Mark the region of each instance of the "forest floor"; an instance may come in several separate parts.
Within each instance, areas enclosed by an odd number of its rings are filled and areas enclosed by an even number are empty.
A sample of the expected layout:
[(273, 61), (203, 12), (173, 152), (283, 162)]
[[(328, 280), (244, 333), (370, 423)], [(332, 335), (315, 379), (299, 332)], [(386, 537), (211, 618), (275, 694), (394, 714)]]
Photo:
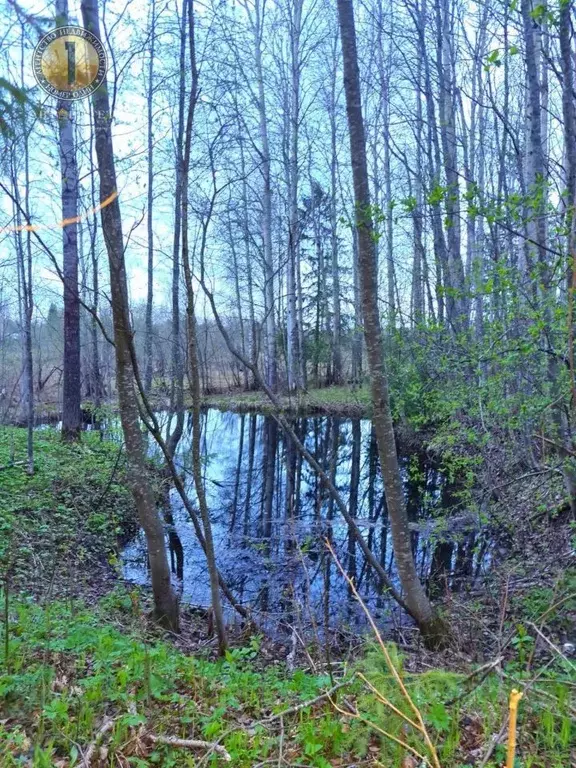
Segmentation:
[[(29, 478), (22, 464), (9, 465), (24, 458), (25, 430), (0, 428), (0, 575), (2, 606), (0, 664), (0, 765), (4, 768), (26, 765), (40, 768), (131, 766), (282, 766), (419, 768), (434, 761), (421, 732), (407, 722), (416, 716), (394, 682), (382, 649), (369, 634), (327, 661), (326, 649), (309, 645), (290, 663), (290, 648), (238, 627), (225, 659), (216, 660), (214, 640), (203, 612), (183, 609), (183, 634), (178, 638), (163, 633), (149, 621), (149, 594), (123, 581), (118, 559), (119, 543), (133, 535), (137, 527), (131, 499), (123, 483), (124, 457), (117, 444), (99, 440), (97, 434), (85, 433), (79, 445), (64, 445), (53, 429), (35, 432), (36, 474)], [(569, 645), (576, 618), (576, 574), (570, 546), (559, 547), (567, 556), (520, 555), (497, 566), (480, 592), (446, 594), (443, 608), (454, 629), (453, 646), (440, 654), (423, 650), (414, 637), (399, 636), (385, 646), (424, 722), (442, 768), (502, 768), (506, 751), (508, 699), (513, 686), (525, 691), (519, 710), (517, 768), (568, 768), (576, 764), (575, 712), (576, 664)], [(543, 540), (551, 523), (541, 516), (539, 538)], [(551, 532), (567, 542), (567, 527)]]

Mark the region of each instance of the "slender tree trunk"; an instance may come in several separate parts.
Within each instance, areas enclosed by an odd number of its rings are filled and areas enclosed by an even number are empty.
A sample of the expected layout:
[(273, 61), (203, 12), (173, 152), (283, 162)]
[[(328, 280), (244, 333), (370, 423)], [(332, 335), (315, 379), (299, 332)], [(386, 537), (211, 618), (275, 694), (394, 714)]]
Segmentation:
[(332, 287), (333, 317), (332, 362), (333, 367), (332, 376), (333, 383), (337, 385), (341, 384), (343, 376), (342, 365), (341, 336), (341, 298), (338, 239), (337, 202), (337, 141), (336, 118), (336, 54), (337, 38), (334, 42), (334, 68), (331, 74), (330, 104), (329, 111), (331, 151), (330, 160), (330, 207), (331, 263)]
[(147, 393), (151, 391), (153, 376), (153, 354), (152, 350), (153, 328), (154, 261), (154, 234), (153, 230), (154, 176), (153, 158), (154, 144), (153, 126), (154, 112), (154, 74), (156, 26), (156, 0), (151, 0), (150, 11), (150, 46), (148, 70), (148, 97), (147, 132), (148, 154), (147, 225), (147, 240), (148, 259), (147, 266), (147, 295), (145, 325), (145, 353), (144, 386)]
[(412, 212), (414, 233), (414, 255), (412, 279), (412, 322), (416, 327), (425, 319), (423, 283), (423, 273), (425, 257), (424, 236), (424, 218), (422, 172), (423, 162), (423, 152), (422, 67), (421, 58), (417, 65), (416, 114), (415, 136), (416, 140), (416, 172), (414, 178), (414, 204)]
[(468, 313), (465, 292), (464, 272), (461, 254), (460, 202), (455, 114), (455, 80), (452, 51), (450, 0), (435, 0), (437, 25), (437, 66), (439, 82), (439, 110), (440, 134), (447, 189), (445, 200), (448, 252), (448, 286), (450, 290), (448, 296), (448, 320), (455, 332), (465, 330), (468, 325)]
[[(92, 296), (90, 325), (92, 394), (95, 406), (98, 408), (104, 395), (100, 362), (98, 317), (99, 307), (99, 260), (96, 248), (97, 226), (97, 217), (89, 217), (88, 224), (90, 239), (90, 253), (92, 280)], [(90, 112), (90, 128), (89, 147), (90, 169), (90, 198), (92, 210), (96, 210), (95, 169), (93, 163), (94, 124), (93, 112), (91, 107)]]
[[(110, 285), (116, 360), (116, 375), (120, 417), (125, 443), (127, 462), (127, 480), (134, 498), (140, 521), (146, 536), (156, 619), (174, 632), (179, 630), (179, 611), (178, 602), (172, 586), (163, 527), (157, 511), (146, 459), (146, 448), (140, 425), (134, 374), (135, 357), (129, 312), (127, 282), (120, 206), (118, 198), (112, 135), (112, 119), (107, 85), (105, 81), (92, 95), (96, 135), (95, 144), (100, 180), (100, 199), (108, 201), (101, 211), (102, 228), (107, 249), (110, 269)], [(97, 0), (83, 0), (81, 6), (84, 26), (100, 38)]]
[(354, 385), (361, 385), (363, 374), (362, 364), (363, 360), (362, 326), (363, 322), (363, 311), (361, 299), (359, 272), (358, 239), (356, 230), (353, 234), (353, 286), (354, 308), (354, 326), (352, 342), (352, 378)]
[(184, 423), (184, 367), (182, 359), (180, 309), (180, 249), (183, 184), (183, 161), (184, 119), (186, 72), (187, 10), (187, 1), (183, 5), (180, 32), (179, 70), (180, 74), (178, 97), (178, 116), (175, 158), (175, 188), (174, 225), (172, 256), (172, 284), (171, 288), (172, 310), (171, 365), (171, 405), (176, 413), (176, 425), (168, 441), (168, 447), (172, 456), (175, 452), (182, 435)]
[(266, 380), (273, 392), (278, 389), (278, 374), (276, 348), (276, 330), (274, 288), (274, 274), (272, 236), (272, 191), (270, 154), (262, 56), (262, 44), (264, 3), (260, 0), (255, 0), (255, 15), (253, 27), (255, 60), (257, 81), (260, 142), (260, 167), (263, 181), (262, 202), (262, 230), (264, 254), (264, 292), (266, 340)]
[[(232, 258), (233, 275), (236, 301), (237, 306), (240, 335), (240, 345), (243, 356), (246, 356), (246, 341), (245, 326), (242, 308), (240, 276), (239, 266), (235, 241), (230, 215), (228, 215), (228, 230), (229, 242)], [(243, 367), (244, 387), (244, 391), (249, 389), (249, 370)]]
[[(23, 413), (27, 426), (27, 471), (31, 476), (34, 472), (34, 454), (33, 441), (34, 419), (34, 372), (32, 346), (32, 324), (33, 310), (32, 289), (31, 252), (28, 231), (25, 247), (21, 229), (22, 223), (21, 208), (16, 169), (12, 158), (12, 185), (15, 203), (15, 217), (17, 228), (15, 233), (17, 261), (19, 296), (20, 328), (22, 339), (22, 369), (21, 386), (23, 405)], [(29, 220), (29, 209), (25, 199), (24, 210), (28, 222)], [(26, 156), (25, 160), (27, 168), (27, 139), (25, 150)]]
[[(30, 129), (24, 116), (23, 126), (24, 138), (24, 197), (23, 206), (21, 205), (14, 145), (11, 160), (11, 180), (14, 193), (17, 226), (16, 235), (16, 245), (20, 293), (20, 325), (23, 338), (23, 348), (22, 391), (25, 417), (27, 426), (27, 471), (31, 476), (34, 472), (34, 444), (33, 440), (34, 424), (34, 373), (32, 339), (33, 301), (32, 262), (31, 233), (27, 228), (25, 242), (20, 227), (22, 209), (26, 218), (26, 224), (30, 223), (30, 205), (29, 196), (30, 188), (29, 145)], [(21, 50), (20, 72), (22, 82), (24, 82), (24, 51), (23, 46)]]
[[(240, 122), (238, 119), (238, 126), (240, 134), (239, 142), (242, 182), (242, 228), (248, 295), (250, 319), (250, 336), (249, 353), (248, 358), (254, 366), (258, 366), (258, 336), (256, 319), (255, 315), (254, 292), (254, 288), (252, 268), (248, 211), (248, 196), (247, 189), (244, 144)], [(249, 388), (254, 387), (254, 382), (249, 380)]]
[(378, 293), (373, 230), (368, 183), (365, 136), (360, 93), (360, 84), (352, 0), (338, 0), (338, 11), (343, 57), (344, 83), (350, 139), (350, 151), (353, 174), (360, 285), (362, 299), (365, 337), (370, 375), (373, 409), (373, 420), (384, 483), (397, 568), (407, 604), (419, 626), (427, 643), (434, 645), (442, 644), (446, 638), (446, 627), (433, 610), (418, 577), (411, 547), (411, 540), (395, 443), (395, 438), (389, 399), (387, 378), (384, 365), (382, 333), (378, 305)]
[[(566, 161), (566, 229), (568, 233), (567, 248), (568, 315), (567, 319), (568, 331), (568, 353), (570, 373), (571, 402), (570, 415), (572, 424), (576, 408), (576, 382), (574, 340), (574, 300), (576, 289), (576, 111), (574, 101), (574, 62), (571, 41), (571, 2), (561, 4), (559, 30), (562, 74), (563, 76), (562, 101), (564, 124), (564, 150)], [(573, 467), (573, 460), (569, 457), (573, 451), (574, 443), (568, 419), (565, 414), (560, 423), (562, 449), (560, 454), (564, 460), (563, 476), (566, 490), (568, 495), (572, 513), (576, 516), (576, 473)]]
[(537, 51), (535, 43), (534, 22), (531, 15), (532, 7), (531, 0), (521, 0), (521, 7), (523, 22), (526, 53), (526, 66), (528, 90), (528, 150), (527, 155), (529, 170), (527, 180), (528, 192), (536, 196), (532, 214), (535, 218), (535, 230), (533, 238), (537, 241), (537, 255), (541, 273), (541, 278), (544, 288), (548, 288), (548, 270), (546, 248), (546, 235), (545, 196), (543, 188), (545, 184), (545, 170), (542, 129), (541, 94), (538, 70)]
[(185, 280), (187, 304), (186, 313), (187, 320), (188, 364), (192, 397), (192, 470), (196, 493), (204, 530), (205, 548), (210, 583), (212, 607), (220, 654), (224, 656), (228, 644), (220, 594), (219, 577), (216, 562), (212, 529), (202, 474), (201, 439), (201, 396), (193, 286), (188, 241), (188, 184), (194, 115), (198, 96), (198, 71), (196, 63), (195, 38), (195, 22), (193, 0), (188, 0), (188, 30), (192, 79), (185, 134), (182, 181), (182, 257)]
[(290, 29), (291, 70), (288, 129), (289, 139), (288, 182), (289, 204), (289, 235), (287, 269), (287, 356), (288, 390), (293, 391), (301, 390), (304, 385), (301, 374), (301, 358), (298, 302), (299, 241), (298, 198), (299, 170), (298, 171), (300, 86), (300, 44), (302, 9), (302, 0), (291, 0)]
[[(78, 214), (78, 173), (74, 135), (73, 112), (73, 101), (58, 99), (57, 104), (57, 112), (59, 135), (59, 148), (61, 172), (61, 183), (62, 219), (71, 222), (62, 227), (63, 247), (64, 337), (63, 360), (62, 439), (69, 441), (79, 440), (81, 432), (81, 366), (80, 343), (80, 307), (78, 277), (78, 225), (76, 221)], [(64, 26), (68, 24), (68, 0), (56, 0), (56, 26)]]

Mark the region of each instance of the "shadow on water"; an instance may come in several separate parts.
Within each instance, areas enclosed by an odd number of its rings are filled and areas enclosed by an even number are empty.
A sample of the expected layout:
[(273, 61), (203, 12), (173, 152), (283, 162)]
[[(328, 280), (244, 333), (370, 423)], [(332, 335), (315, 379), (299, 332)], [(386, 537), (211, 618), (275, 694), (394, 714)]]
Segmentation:
[[(326, 628), (351, 628), (364, 624), (360, 609), (324, 548), (324, 539), (330, 538), (345, 569), (354, 580), (378, 619), (390, 620), (394, 605), (378, 592), (378, 581), (326, 490), (271, 417), (209, 410), (204, 413), (202, 438), (205, 486), (212, 520), (217, 559), (221, 572), (241, 602), (251, 605), (261, 623), (271, 630), (296, 624), (303, 629), (314, 624)], [(420, 575), (433, 598), (472, 581), (490, 557), (472, 519), (457, 508), (455, 495), (436, 467), (431, 466), (422, 455), (400, 456), (412, 533), (412, 544)], [(301, 440), (332, 477), (371, 548), (394, 581), (396, 573), (375, 441), (370, 421), (325, 417), (295, 418), (293, 425)], [(168, 490), (164, 511), (171, 565), (183, 602), (198, 606), (209, 606), (210, 592), (205, 558), (176, 490)], [(140, 584), (148, 583), (148, 568), (143, 536), (139, 536), (125, 547), (122, 558), (125, 578)], [(191, 420), (187, 420), (176, 458), (191, 499), (195, 498), (191, 469)], [(159, 414), (167, 430), (170, 420), (168, 414)]]

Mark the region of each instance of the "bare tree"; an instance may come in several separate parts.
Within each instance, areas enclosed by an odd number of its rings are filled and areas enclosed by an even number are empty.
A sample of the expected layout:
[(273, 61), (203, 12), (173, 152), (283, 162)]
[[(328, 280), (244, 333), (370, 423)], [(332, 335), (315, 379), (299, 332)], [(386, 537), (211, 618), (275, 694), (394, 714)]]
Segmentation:
[(147, 249), (148, 253), (147, 270), (147, 292), (145, 330), (145, 354), (144, 385), (147, 392), (151, 389), (153, 377), (153, 354), (152, 350), (153, 330), (154, 269), (154, 240), (153, 217), (154, 195), (154, 167), (153, 163), (154, 141), (153, 121), (154, 117), (154, 76), (156, 25), (156, 0), (151, 0), (150, 9), (150, 47), (148, 68), (147, 117), (148, 182), (147, 187)]
[[(102, 229), (109, 259), (112, 311), (113, 315), (118, 401), (127, 459), (127, 477), (146, 538), (151, 575), (155, 614), (158, 621), (174, 631), (179, 629), (179, 608), (177, 598), (172, 587), (163, 527), (157, 511), (146, 459), (145, 442), (141, 431), (135, 382), (133, 341), (129, 310), (121, 212), (118, 198), (112, 134), (112, 119), (107, 83), (103, 83), (92, 95), (94, 113), (95, 145), (100, 181), (100, 200), (106, 202), (101, 211)], [(97, 0), (83, 0), (81, 6), (84, 26), (100, 38), (100, 30)]]
[(382, 334), (378, 303), (377, 274), (372, 216), (369, 193), (365, 135), (362, 111), (354, 16), (352, 0), (338, 0), (338, 11), (343, 59), (344, 81), (350, 140), (350, 152), (354, 184), (355, 219), (358, 242), (359, 277), (363, 308), (364, 328), (370, 377), (374, 426), (383, 476), (397, 567), (407, 603), (425, 638), (432, 645), (442, 644), (446, 638), (446, 626), (433, 610), (417, 574), (411, 546), (411, 540), (396, 449), (394, 429), (389, 401), (388, 384), (384, 361)]
[[(220, 596), (219, 576), (216, 561), (212, 528), (202, 473), (201, 442), (201, 396), (194, 292), (189, 250), (188, 211), (188, 187), (194, 118), (198, 97), (198, 69), (196, 59), (195, 24), (193, 0), (188, 0), (188, 35), (191, 70), (191, 87), (186, 121), (182, 179), (183, 192), (182, 197), (182, 257), (185, 279), (187, 305), (186, 309), (188, 352), (188, 364), (192, 396), (192, 467), (194, 482), (204, 530), (205, 550), (210, 582), (212, 607), (220, 654), (224, 655), (228, 644)], [(206, 239), (206, 224), (203, 229), (202, 249)]]
[[(64, 321), (62, 424), (62, 437), (66, 440), (76, 440), (80, 439), (81, 423), (81, 379), (80, 330), (80, 308), (78, 278), (78, 173), (74, 132), (73, 100), (57, 99), (57, 110), (61, 179), (62, 217), (64, 221), (62, 232), (63, 241)], [(68, 25), (68, 0), (56, 0), (56, 17), (58, 26)]]

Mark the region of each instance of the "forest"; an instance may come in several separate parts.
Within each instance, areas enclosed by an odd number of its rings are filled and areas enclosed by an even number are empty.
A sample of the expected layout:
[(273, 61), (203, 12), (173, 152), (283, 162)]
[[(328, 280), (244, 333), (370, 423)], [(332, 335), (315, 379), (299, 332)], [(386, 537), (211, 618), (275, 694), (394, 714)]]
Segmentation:
[(571, 0), (0, 0), (0, 768), (208, 767), (575, 768), (576, 757), (576, 13)]

